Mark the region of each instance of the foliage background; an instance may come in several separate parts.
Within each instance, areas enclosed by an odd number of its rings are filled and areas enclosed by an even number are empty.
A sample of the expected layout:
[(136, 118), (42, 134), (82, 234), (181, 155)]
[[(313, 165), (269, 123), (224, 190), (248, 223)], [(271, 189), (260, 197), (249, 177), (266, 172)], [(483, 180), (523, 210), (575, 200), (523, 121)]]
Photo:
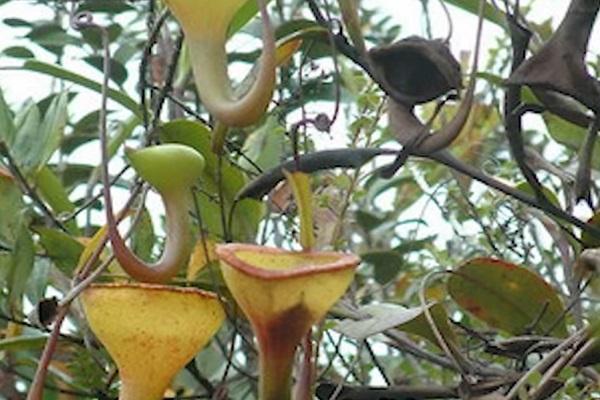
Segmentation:
[[(47, 335), (26, 316), (43, 298), (68, 294), (70, 281), (91, 238), (104, 222), (99, 182), (98, 131), (102, 61), (100, 36), (92, 31), (77, 32), (69, 26), (71, 9), (87, 10), (110, 31), (112, 62), (109, 126), (113, 158), (110, 167), (119, 206), (128, 200), (135, 178), (121, 158), (124, 144), (136, 147), (152, 141), (172, 141), (189, 134), (197, 135), (196, 147), (210, 155), (209, 131), (181, 119), (211, 121), (196, 98), (184, 48), (177, 60), (179, 27), (171, 17), (160, 30), (153, 29), (162, 12), (159, 2), (110, 0), (62, 1), (25, 1), (34, 13), (5, 17), (3, 11), (24, 0), (0, 0), (3, 30), (12, 38), (2, 43), (0, 77), (0, 139), (3, 146), (0, 168), (0, 252), (2, 340), (1, 394), (8, 398), (22, 398), (30, 383)], [(582, 235), (574, 228), (560, 229), (555, 219), (431, 161), (412, 158), (390, 181), (372, 174), (384, 162), (379, 159), (357, 170), (325, 172), (314, 176), (317, 247), (356, 252), (364, 260), (343, 303), (314, 335), (319, 340), (318, 381), (367, 387), (373, 385), (410, 386), (437, 385), (455, 390), (459, 376), (451, 361), (436, 345), (428, 322), (380, 327), (363, 339), (349, 320), (366, 311), (380, 323), (391, 316), (408, 319), (405, 308), (420, 307), (419, 291), (425, 281), (426, 296), (444, 306), (434, 313), (444, 335), (451, 336), (472, 364), (482, 368), (477, 377), (485, 382), (491, 369), (521, 373), (536, 365), (538, 359), (489, 353), (490, 342), (532, 334), (553, 334), (519, 324), (510, 327), (467, 312), (446, 278), (423, 280), (431, 271), (453, 269), (479, 257), (495, 257), (536, 272), (531, 284), (514, 293), (506, 292), (511, 282), (522, 285), (525, 275), (503, 276), (484, 275), (482, 281), (493, 281), (499, 297), (474, 297), (491, 315), (504, 316), (513, 324), (515, 309), (523, 306), (536, 316), (535, 302), (561, 300), (556, 309), (544, 311), (540, 318), (559, 319), (556, 337), (565, 337), (596, 313), (597, 301), (592, 292), (577, 292), (572, 269), (581, 246), (571, 239)], [(242, 185), (292, 155), (290, 132), (298, 130), (301, 153), (336, 147), (399, 147), (387, 128), (386, 105), (381, 91), (361, 70), (331, 49), (327, 35), (306, 33), (317, 26), (304, 1), (275, 1), (271, 5), (279, 38), (298, 31), (305, 36), (300, 50), (280, 69), (278, 89), (270, 113), (257, 127), (234, 132), (227, 144), (227, 154), (220, 167), (216, 156), (207, 156), (209, 168), (198, 194), (201, 237), (214, 243), (228, 238), (297, 249), (297, 214), (285, 188), (271, 194), (266, 202), (245, 201), (235, 212), (230, 232), (224, 232), (222, 219)], [(492, 9), (484, 31), (486, 48), (472, 119), (451, 151), (463, 161), (518, 188), (526, 190), (502, 129), (503, 78), (508, 75), (510, 43), (503, 25), (502, 7)], [(239, 331), (229, 322), (210, 346), (174, 382), (172, 395), (211, 396), (223, 386), (232, 399), (252, 398), (256, 384), (254, 355), (247, 326), (241, 321)], [(49, 373), (47, 398), (112, 397), (117, 392), (113, 365), (103, 350), (88, 345), (89, 333), (78, 306), (73, 307)], [(549, 115), (527, 118), (523, 137), (531, 150), (540, 156), (540, 178), (568, 213), (573, 213), (572, 180), (584, 131)], [(436, 2), (413, 0), (399, 19), (398, 5), (379, 7), (372, 2), (360, 2), (363, 32), (371, 48), (414, 33), (444, 37), (448, 27)], [(163, 213), (158, 197), (146, 188), (134, 204), (131, 246), (141, 257), (151, 261), (161, 254)], [(258, 54), (259, 22), (252, 18), (231, 43), (232, 76), (239, 82)], [(450, 45), (454, 55), (471, 50), (477, 1), (448, 0), (455, 32)], [(525, 5), (525, 14), (539, 38), (548, 38), (559, 19), (545, 19), (550, 9), (559, 18), (565, 2), (537, 1)], [(214, 289), (218, 264), (197, 253), (194, 262), (176, 283)], [(565, 371), (558, 398), (590, 398), (598, 383), (573, 368)], [(588, 67), (597, 74), (599, 63), (597, 41), (592, 40)], [(544, 279), (553, 289), (537, 297), (532, 289)], [(433, 126), (440, 126), (453, 110), (450, 104)], [(310, 121), (323, 117), (333, 124), (324, 128)], [(104, 279), (112, 279), (121, 273), (115, 264)], [(332, 16), (340, 15), (334, 2), (326, 2)], [(149, 113), (142, 113), (141, 87)], [(433, 106), (424, 106), (420, 115), (431, 115)], [(157, 32), (155, 43), (148, 48), (151, 32)], [(171, 90), (161, 90), (172, 74)], [(467, 66), (471, 54), (462, 54), (461, 61)], [(586, 210), (579, 213), (585, 220), (594, 210)], [(346, 317), (349, 328), (336, 325)], [(518, 306), (505, 305), (513, 298)]]

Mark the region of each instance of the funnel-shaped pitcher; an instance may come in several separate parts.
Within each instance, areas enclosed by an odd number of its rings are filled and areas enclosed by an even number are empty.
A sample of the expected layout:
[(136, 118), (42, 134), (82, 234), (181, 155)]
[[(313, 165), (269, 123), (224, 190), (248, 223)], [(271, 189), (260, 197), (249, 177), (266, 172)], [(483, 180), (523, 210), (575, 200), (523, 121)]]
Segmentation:
[(241, 244), (217, 245), (217, 254), (221, 262), (224, 278), (233, 296), (250, 321), (257, 339), (259, 348), (260, 368), (259, 399), (264, 400), (286, 400), (290, 398), (292, 368), (297, 345), (315, 323), (322, 319), (331, 306), (343, 295), (352, 280), (359, 259), (356, 255), (318, 251), (294, 252), (260, 246)]
[(121, 382), (119, 400), (156, 400), (161, 399), (176, 373), (184, 367), (207, 343), (219, 328), (224, 318), (224, 312), (218, 299), (214, 294), (193, 288), (184, 288), (145, 284), (98, 284), (86, 289), (81, 296), (86, 316), (92, 330), (105, 347), (117, 365)]

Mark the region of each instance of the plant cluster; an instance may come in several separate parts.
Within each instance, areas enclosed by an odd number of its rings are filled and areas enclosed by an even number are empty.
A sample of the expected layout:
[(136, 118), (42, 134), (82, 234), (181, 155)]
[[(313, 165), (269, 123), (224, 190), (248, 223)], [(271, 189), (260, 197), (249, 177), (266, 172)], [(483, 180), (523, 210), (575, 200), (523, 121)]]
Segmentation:
[[(121, 400), (202, 399), (306, 400), (311, 399), (595, 399), (600, 391), (600, 351), (597, 277), (600, 267), (600, 157), (600, 80), (591, 37), (600, 6), (598, 0), (571, 0), (560, 21), (535, 22), (530, 13), (541, 1), (526, 5), (517, 0), (420, 0), (426, 37), (405, 35), (392, 18), (358, 0), (83, 0), (46, 2), (32, 0), (27, 7), (50, 14), (45, 20), (6, 17), (1, 21), (24, 38), (0, 52), (0, 76), (16, 73), (53, 79), (44, 99), (9, 102), (0, 79), (0, 394), (7, 399), (117, 398)], [(448, 7), (465, 11), (472, 22), (472, 48), (459, 62), (451, 45), (454, 18)], [(449, 37), (434, 39), (431, 7), (446, 11)], [(500, 32), (486, 55), (481, 44), (491, 26)], [(14, 7), (18, 0), (0, 0), (0, 9)], [(72, 59), (98, 76), (79, 73)], [(576, 208), (590, 209), (590, 218), (579, 217)]]

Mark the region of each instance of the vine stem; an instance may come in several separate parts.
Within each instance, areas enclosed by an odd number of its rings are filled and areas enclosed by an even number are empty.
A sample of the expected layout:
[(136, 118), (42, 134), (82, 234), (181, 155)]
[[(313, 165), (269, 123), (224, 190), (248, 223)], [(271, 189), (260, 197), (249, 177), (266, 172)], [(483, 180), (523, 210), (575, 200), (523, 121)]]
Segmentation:
[(511, 389), (506, 396), (506, 400), (511, 400), (516, 398), (521, 389), (536, 373), (540, 373), (549, 368), (560, 356), (564, 351), (579, 342), (580, 339), (585, 336), (586, 330), (585, 328), (576, 332), (546, 355), (543, 359), (527, 371)]
[[(109, 40), (107, 29), (95, 23), (91, 14), (87, 12), (81, 12), (71, 16), (71, 26), (78, 31), (87, 28), (91, 28), (100, 30), (104, 51), (103, 69), (104, 75), (103, 84), (101, 94), (101, 103), (99, 127), (100, 138), (102, 145), (103, 180), (105, 184), (109, 185), (108, 178), (106, 139), (106, 119), (108, 80), (110, 73), (110, 63)], [(57, 311), (53, 328), (44, 348), (43, 352), (38, 364), (34, 378), (27, 396), (27, 400), (43, 400), (44, 383), (48, 372), (48, 369), (59, 340), (61, 327), (68, 313), (70, 302), (76, 297), (68, 294), (61, 304)], [(100, 256), (103, 246), (108, 242), (105, 236), (101, 241), (98, 247), (74, 280), (78, 279), (86, 273)], [(89, 276), (95, 277), (104, 270), (102, 267)], [(82, 291), (82, 286), (77, 285), (78, 291)], [(84, 279), (87, 284), (91, 283), (91, 280)], [(110, 197), (106, 200), (110, 205)]]
[(57, 346), (60, 335), (60, 330), (63, 322), (68, 312), (68, 307), (61, 307), (59, 310), (51, 333), (47, 341), (36, 371), (34, 378), (27, 396), (27, 400), (42, 400), (43, 398), (44, 383), (51, 360)]

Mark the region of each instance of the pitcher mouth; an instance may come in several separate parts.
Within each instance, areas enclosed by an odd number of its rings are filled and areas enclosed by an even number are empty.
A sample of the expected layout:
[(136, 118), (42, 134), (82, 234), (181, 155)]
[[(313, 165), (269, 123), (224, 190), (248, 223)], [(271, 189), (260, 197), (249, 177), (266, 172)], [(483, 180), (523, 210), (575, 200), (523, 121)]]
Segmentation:
[[(267, 280), (278, 280), (311, 275), (321, 273), (331, 272), (354, 268), (361, 261), (357, 255), (337, 252), (309, 251), (289, 251), (270, 247), (248, 244), (232, 243), (217, 246), (216, 251), (219, 258), (230, 266), (247, 275)], [(258, 262), (261, 256), (267, 265), (259, 265), (251, 260), (255, 258)], [(281, 268), (277, 264), (283, 264), (285, 268)]]
[(112, 282), (110, 283), (95, 283), (90, 285), (89, 289), (137, 289), (147, 291), (158, 291), (176, 293), (197, 295), (204, 298), (217, 299), (218, 297), (215, 293), (192, 287), (175, 286), (151, 283), (137, 282)]

